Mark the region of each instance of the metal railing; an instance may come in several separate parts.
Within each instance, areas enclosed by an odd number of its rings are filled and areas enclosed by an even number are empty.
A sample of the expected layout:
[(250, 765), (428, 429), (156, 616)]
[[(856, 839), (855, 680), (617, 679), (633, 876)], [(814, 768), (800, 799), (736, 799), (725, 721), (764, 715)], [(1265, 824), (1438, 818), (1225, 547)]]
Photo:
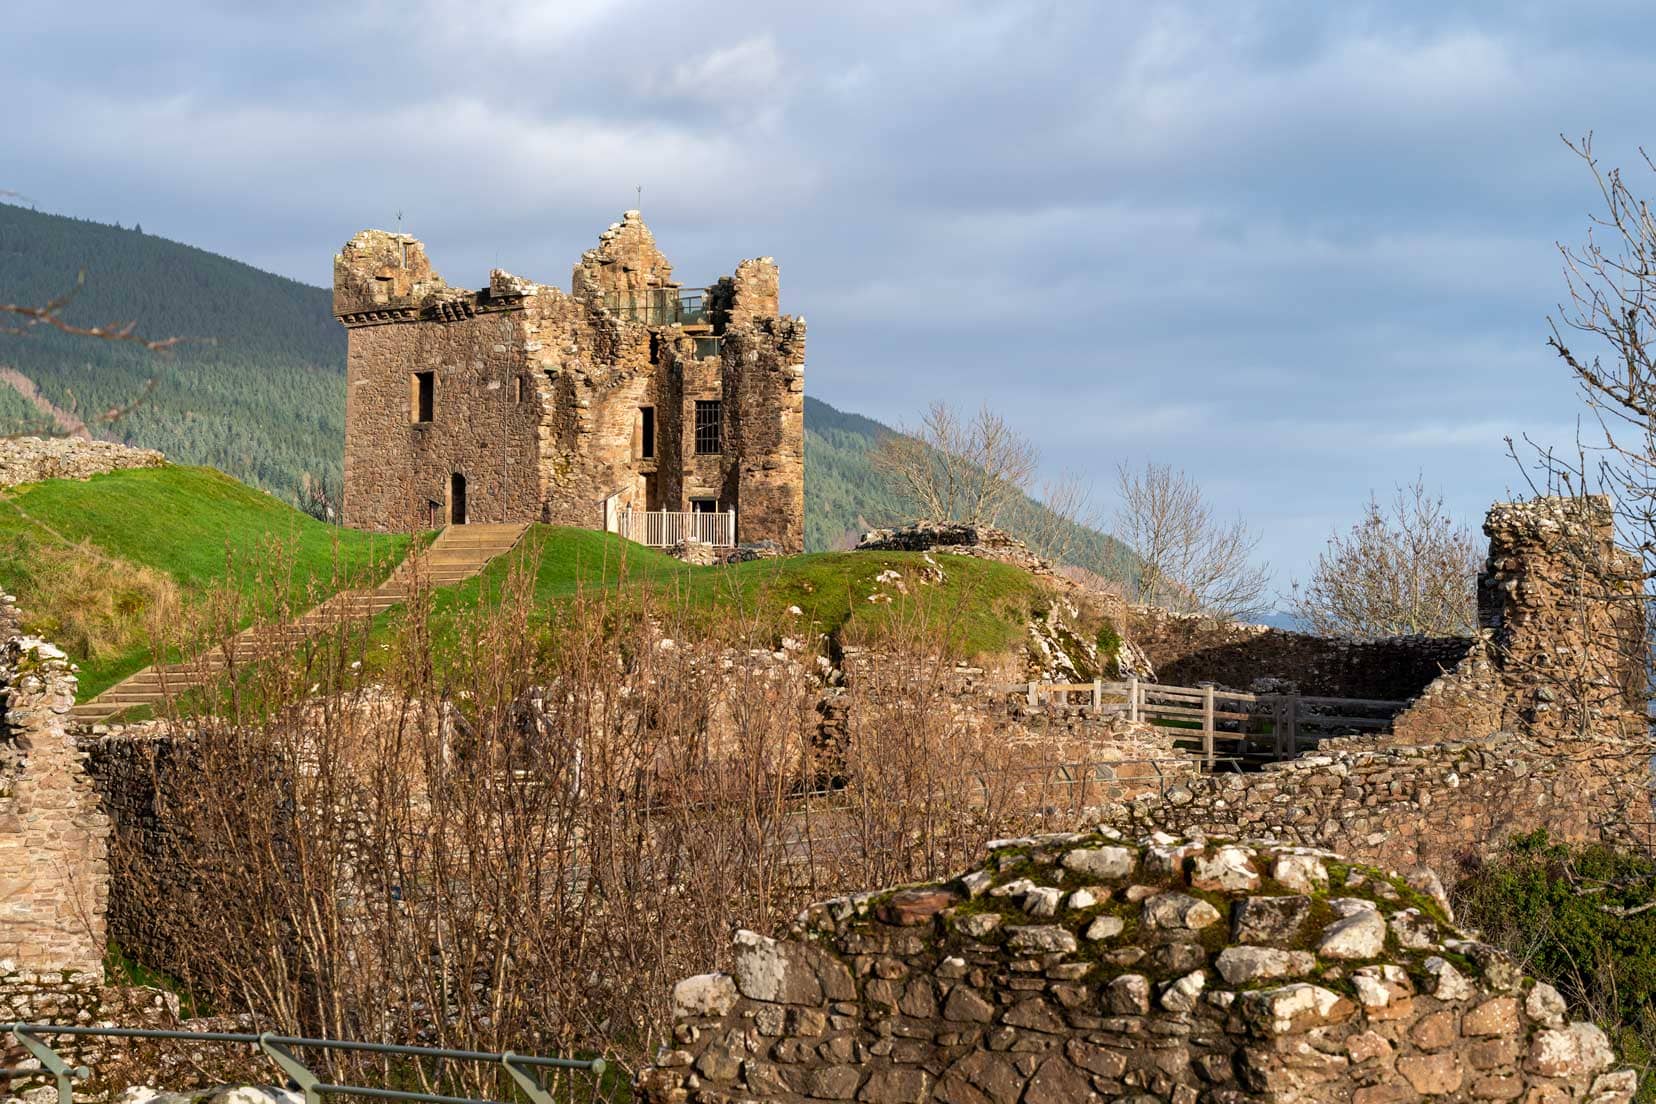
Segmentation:
[(736, 533), (735, 512), (671, 511), (639, 511), (624, 509), (617, 514), (617, 532), (622, 537), (650, 547), (667, 548), (684, 541), (697, 541), (719, 548), (734, 548)]
[(84, 1065), (72, 1067), (42, 1040), (42, 1036), (81, 1036), (148, 1039), (254, 1045), (303, 1093), (307, 1104), (320, 1104), (323, 1096), (357, 1096), (432, 1104), (501, 1104), (498, 1102), (396, 1089), (327, 1083), (294, 1056), (294, 1048), (315, 1048), (441, 1060), (499, 1064), (533, 1104), (556, 1104), (541, 1079), (540, 1069), (584, 1070), (598, 1079), (607, 1067), (602, 1057), (586, 1060), (408, 1046), (402, 1045), (260, 1034), (195, 1032), (152, 1029), (13, 1023), (7, 1029), (41, 1064), (41, 1070), (12, 1068), (0, 1070), (0, 1075), (15, 1078), (37, 1075), (43, 1071), (56, 1079), (58, 1104), (73, 1104), (73, 1081), (90, 1078), (91, 1070)]
[(606, 292), (603, 297), (603, 307), (624, 319), (659, 326), (678, 324), (683, 325), (700, 325), (708, 322), (705, 292), (701, 289), (682, 291), (671, 287)]

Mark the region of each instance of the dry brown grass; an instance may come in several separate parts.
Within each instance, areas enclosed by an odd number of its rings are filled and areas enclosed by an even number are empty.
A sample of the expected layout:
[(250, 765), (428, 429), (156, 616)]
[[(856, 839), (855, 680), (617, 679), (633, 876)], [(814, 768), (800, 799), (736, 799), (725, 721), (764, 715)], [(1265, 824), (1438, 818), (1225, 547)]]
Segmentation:
[(30, 551), (30, 570), (14, 581), (26, 630), (53, 641), (77, 659), (107, 659), (147, 645), (159, 617), (178, 607), (178, 588), (170, 576), (146, 567), (102, 554), (85, 541), (77, 545), (38, 543)]

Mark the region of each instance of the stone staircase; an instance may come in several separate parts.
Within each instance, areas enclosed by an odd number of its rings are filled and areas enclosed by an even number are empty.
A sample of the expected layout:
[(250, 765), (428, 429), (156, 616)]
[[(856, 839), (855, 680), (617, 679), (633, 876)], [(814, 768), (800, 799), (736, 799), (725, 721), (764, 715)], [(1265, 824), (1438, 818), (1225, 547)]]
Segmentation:
[(363, 621), (389, 608), (406, 602), (417, 587), (449, 586), (478, 574), (489, 561), (513, 548), (529, 526), (525, 524), (471, 524), (446, 527), (429, 547), (406, 558), (379, 587), (371, 590), (345, 591), (331, 597), (292, 622), (255, 625), (191, 660), (145, 668), (86, 702), (74, 705), (70, 717), (81, 724), (101, 723), (129, 709), (147, 706), (158, 709), (167, 698), (196, 687), (221, 672), (233, 659), (237, 666), (287, 652), (328, 625)]

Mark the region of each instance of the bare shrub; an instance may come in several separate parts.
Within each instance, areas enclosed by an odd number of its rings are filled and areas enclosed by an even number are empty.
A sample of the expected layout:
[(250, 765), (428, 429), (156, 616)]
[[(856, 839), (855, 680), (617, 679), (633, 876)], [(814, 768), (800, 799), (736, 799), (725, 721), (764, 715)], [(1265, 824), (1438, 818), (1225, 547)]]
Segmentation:
[(1193, 478), (1169, 465), (1148, 463), (1141, 470), (1122, 464), (1118, 469), (1119, 508), (1114, 532), (1138, 554), (1140, 567), (1131, 588), (1137, 601), (1177, 611), (1234, 619), (1254, 617), (1268, 611), (1269, 567), (1251, 562), (1259, 539), (1240, 517), (1230, 523), (1217, 520)]
[(1309, 582), (1302, 589), (1296, 581), (1288, 605), (1305, 630), (1324, 636), (1372, 639), (1411, 634), (1438, 636), (1469, 635), (1476, 630), (1476, 577), (1483, 555), (1482, 542), (1469, 526), (1455, 521), (1446, 510), (1441, 493), (1433, 497), (1420, 479), (1399, 488), (1385, 507), (1371, 494), (1361, 519), (1345, 534), (1333, 533)]
[[(171, 718), (155, 746), (156, 816), (121, 845), (133, 921), (115, 933), (135, 956), (172, 973), (211, 1010), (243, 1012), (266, 1029), (484, 1050), (605, 1055), (627, 1070), (652, 1056), (671, 1020), (667, 999), (677, 978), (727, 964), (733, 929), (778, 930), (805, 904), (837, 893), (945, 874), (971, 858), (986, 837), (1033, 824), (999, 775), (1007, 754), (992, 734), (970, 732), (946, 705), (941, 626), (906, 622), (880, 630), (885, 676), (848, 691), (854, 737), (844, 762), (820, 770), (812, 657), (780, 646), (784, 627), (739, 614), (712, 635), (692, 628), (689, 606), (620, 581), (573, 597), (549, 618), (532, 603), (532, 564), (517, 563), (499, 596), (459, 615), (455, 640), (433, 641), (427, 596), (418, 596), (388, 641), (348, 617), (302, 642), (290, 661), (230, 669), (214, 689), (214, 718)], [(355, 1070), (357, 1076), (481, 1095), (503, 1091), (486, 1071)], [(816, 789), (830, 772), (843, 778), (841, 788)]]

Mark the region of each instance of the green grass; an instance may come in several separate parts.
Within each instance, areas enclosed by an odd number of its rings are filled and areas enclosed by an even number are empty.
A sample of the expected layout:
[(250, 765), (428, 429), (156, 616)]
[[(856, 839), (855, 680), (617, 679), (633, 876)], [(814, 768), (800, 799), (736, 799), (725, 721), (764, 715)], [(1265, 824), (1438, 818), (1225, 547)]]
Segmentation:
[(81, 668), (80, 699), (89, 698), (152, 661), (149, 644), (132, 639), (146, 612), (140, 595), (116, 613), (127, 629), (109, 649), (90, 641), (78, 648), (52, 632), (76, 621), (77, 607), (99, 597), (46, 587), (39, 565), (55, 554), (105, 561), (116, 573), (147, 569), (171, 580), (185, 605), (202, 601), (217, 587), (228, 583), (243, 595), (242, 624), (285, 601), (300, 610), (341, 588), (383, 578), (407, 550), (407, 536), (355, 532), (324, 524), (213, 469), (169, 466), (111, 473), (83, 481), (53, 480), (0, 491), (0, 583), (19, 598), (27, 623), (64, 644)]
[[(460, 611), (498, 600), (517, 556), (534, 567), (534, 605), (550, 615), (560, 602), (596, 588), (647, 589), (666, 609), (682, 611), (690, 625), (711, 631), (749, 621), (763, 625), (799, 626), (797, 635), (822, 632), (840, 640), (877, 635), (913, 620), (942, 629), (949, 648), (968, 658), (1010, 650), (1021, 643), (1030, 612), (1045, 601), (1045, 591), (1029, 574), (1008, 565), (961, 556), (935, 556), (944, 576), (940, 582), (922, 553), (813, 553), (715, 568), (694, 567), (605, 533), (540, 525), (532, 527), (513, 554), (491, 563), (478, 577), (443, 591), (434, 604), (434, 636), (440, 641), (452, 633), (452, 620)], [(906, 592), (875, 577), (889, 570), (898, 572)], [(891, 596), (890, 603), (869, 601), (870, 596), (883, 593)], [(799, 607), (801, 615), (788, 615), (789, 607)]]

